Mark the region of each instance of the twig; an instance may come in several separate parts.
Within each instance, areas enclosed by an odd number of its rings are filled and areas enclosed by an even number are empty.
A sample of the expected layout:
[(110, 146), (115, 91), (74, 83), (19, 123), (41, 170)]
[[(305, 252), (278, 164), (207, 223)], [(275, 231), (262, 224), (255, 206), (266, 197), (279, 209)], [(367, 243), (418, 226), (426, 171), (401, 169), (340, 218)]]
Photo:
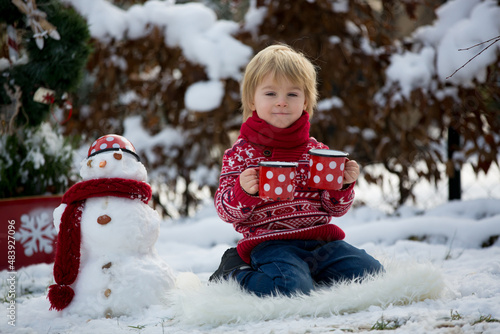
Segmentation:
[(497, 37), (490, 39), (490, 40), (479, 43), (468, 48), (462, 49), (458, 49), (458, 51), (470, 50), (470, 49), (488, 42), (493, 40), (493, 42), (487, 46), (477, 54), (456, 70), (449, 76), (445, 78), (448, 79), (450, 78), (474, 59), (481, 54), (490, 47), (497, 42), (500, 41), (500, 36), (497, 36)]
[(500, 38), (500, 36), (498, 36), (493, 38), (492, 38), (486, 41), (481, 42), (467, 48), (458, 49), (458, 51), (460, 51), (469, 50), (473, 48), (489, 42), (493, 40), (495, 40), (495, 42), (499, 40)]

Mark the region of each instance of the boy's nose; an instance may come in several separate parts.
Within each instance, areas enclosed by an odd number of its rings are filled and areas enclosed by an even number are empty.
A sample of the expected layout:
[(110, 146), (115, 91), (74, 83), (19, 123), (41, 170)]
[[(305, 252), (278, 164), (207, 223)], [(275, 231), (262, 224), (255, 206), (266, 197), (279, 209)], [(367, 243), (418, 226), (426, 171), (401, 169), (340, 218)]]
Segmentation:
[(278, 99), (277, 106), (283, 107), (286, 107), (288, 105), (286, 100), (282, 99), (280, 99), (279, 101)]

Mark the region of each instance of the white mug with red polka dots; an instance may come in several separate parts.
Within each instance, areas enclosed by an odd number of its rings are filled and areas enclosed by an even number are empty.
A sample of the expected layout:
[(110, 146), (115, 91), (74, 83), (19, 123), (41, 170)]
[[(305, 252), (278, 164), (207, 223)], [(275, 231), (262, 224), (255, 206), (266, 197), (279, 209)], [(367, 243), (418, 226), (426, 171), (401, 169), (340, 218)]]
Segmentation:
[(259, 164), (259, 194), (260, 198), (265, 199), (278, 201), (289, 200), (294, 200), (295, 182), (296, 169), (298, 165), (297, 163), (288, 162), (266, 161), (261, 161)]
[(336, 150), (322, 149), (313, 149), (309, 151), (310, 157), (309, 186), (311, 187), (328, 190), (338, 190), (342, 188), (345, 165), (347, 159), (348, 153)]

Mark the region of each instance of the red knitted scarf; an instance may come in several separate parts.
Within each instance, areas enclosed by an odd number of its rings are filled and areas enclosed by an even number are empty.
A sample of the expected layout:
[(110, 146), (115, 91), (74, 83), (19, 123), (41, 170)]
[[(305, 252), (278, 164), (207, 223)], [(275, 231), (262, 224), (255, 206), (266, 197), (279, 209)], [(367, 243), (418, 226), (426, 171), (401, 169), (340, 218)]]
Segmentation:
[(89, 198), (109, 196), (135, 199), (139, 199), (145, 203), (150, 200), (152, 193), (151, 187), (147, 183), (128, 179), (116, 178), (104, 178), (79, 182), (70, 188), (63, 197), (62, 203), (68, 204), (62, 215), (57, 242), (57, 246), (53, 271), (56, 284), (49, 286), (48, 298), (51, 304), (50, 310), (54, 309), (60, 311), (69, 305), (74, 296), (74, 292), (70, 285), (74, 283), (79, 272), (80, 258), (80, 227), (81, 215), (84, 209), (85, 200)]
[(269, 124), (258, 116), (255, 110), (252, 116), (247, 119), (241, 126), (240, 137), (260, 147), (264, 150), (269, 150), (271, 153), (270, 159), (277, 161), (297, 161), (304, 152), (309, 138), (309, 128), (310, 130), (309, 115), (307, 112), (303, 112), (302, 116), (294, 123), (289, 127), (284, 129), (275, 127)]

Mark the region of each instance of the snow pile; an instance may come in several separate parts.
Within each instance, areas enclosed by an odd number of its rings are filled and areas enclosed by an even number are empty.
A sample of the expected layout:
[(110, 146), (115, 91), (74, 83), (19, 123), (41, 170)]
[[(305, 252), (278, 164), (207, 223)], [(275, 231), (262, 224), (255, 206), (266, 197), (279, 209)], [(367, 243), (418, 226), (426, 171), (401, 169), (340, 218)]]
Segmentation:
[(208, 81), (204, 82), (198, 82), (190, 86), (187, 90), (185, 94), (185, 99), (186, 107), (191, 110), (204, 111), (209, 111), (215, 109), (220, 106), (224, 93), (225, 89), (223, 83), (220, 81)]
[(181, 131), (170, 126), (165, 126), (161, 131), (156, 134), (152, 135), (142, 126), (142, 116), (132, 116), (124, 119), (124, 131), (123, 136), (130, 140), (139, 154), (145, 154), (149, 164), (153, 165), (157, 163), (158, 158), (158, 154), (154, 152), (154, 148), (161, 147), (165, 156), (174, 157), (178, 154), (177, 150), (185, 143), (185, 135)]
[(88, 21), (91, 36), (104, 42), (112, 40), (137, 39), (144, 37), (150, 33), (151, 25), (163, 29), (166, 46), (173, 48), (178, 47), (182, 49), (184, 55), (190, 62), (204, 66), (209, 80), (205, 82), (199, 82), (188, 88), (188, 93), (185, 98), (185, 103), (188, 108), (198, 111), (209, 111), (219, 107), (224, 93), (224, 86), (220, 83), (221, 79), (231, 78), (237, 81), (241, 78), (241, 70), (248, 62), (252, 54), (252, 49), (231, 36), (238, 31), (239, 27), (235, 21), (217, 20), (215, 12), (202, 4), (198, 3), (174, 4), (174, 1), (148, 1), (141, 5), (134, 5), (125, 11), (104, 0), (64, 0), (73, 6)]
[(424, 47), (419, 53), (407, 52), (403, 54), (395, 54), (391, 56), (391, 62), (386, 71), (388, 85), (398, 82), (401, 88), (401, 93), (405, 98), (409, 98), (412, 91), (418, 88), (421, 88), (427, 91), (431, 84), (432, 79), (435, 70), (433, 64), (434, 62), (435, 52), (432, 47)]
[[(444, 82), (453, 72), (464, 64), (475, 55), (484, 49), (488, 44), (468, 50), (458, 51), (458, 49), (467, 48), (500, 35), (500, 8), (496, 0), (455, 0), (446, 3), (436, 10), (438, 19), (433, 25), (420, 28), (414, 33), (414, 38), (426, 45), (431, 45), (437, 52), (436, 71), (440, 80)], [(500, 49), (500, 44), (497, 44), (485, 51), (448, 80), (454, 84), (467, 86), (472, 84), (472, 80), (484, 81), (488, 65), (494, 62)]]
[[(447, 213), (440, 209), (434, 209), (424, 214), (405, 218), (381, 220), (368, 226), (363, 225), (353, 226), (347, 223), (341, 224), (347, 234), (346, 241), (355, 244), (363, 244), (370, 241), (389, 244), (393, 244), (400, 240), (406, 239), (421, 240), (432, 243), (444, 244), (449, 243), (459, 247), (471, 248), (480, 247), (488, 242), (489, 237), (493, 235), (500, 235), (500, 226), (499, 222), (500, 210), (497, 199), (484, 199), (465, 202), (453, 202), (446, 205)], [(481, 217), (475, 217), (478, 213), (477, 208), (481, 208)]]
[(255, 39), (256, 35), (257, 36), (259, 28), (265, 18), (267, 11), (267, 7), (263, 6), (257, 8), (256, 0), (250, 0), (250, 5), (245, 17), (244, 21), (245, 21), (243, 29), (245, 31), (249, 31)]
[[(391, 56), (391, 63), (386, 70), (387, 81), (385, 86), (376, 98), (381, 104), (385, 102), (380, 93), (385, 92), (399, 84), (400, 90), (393, 98), (393, 102), (409, 97), (411, 91), (419, 88), (425, 91), (435, 91), (435, 83), (432, 78), (436, 75), (441, 82), (447, 82), (467, 87), (472, 85), (473, 80), (484, 83), (488, 66), (494, 62), (500, 50), (500, 43), (495, 44), (486, 50), (484, 50), (490, 43), (486, 43), (468, 50), (461, 50), (489, 40), (500, 35), (500, 8), (495, 0), (456, 0), (447, 2), (436, 10), (437, 18), (433, 25), (418, 28), (411, 38), (419, 44), (420, 50), (406, 51), (401, 54), (395, 54)], [(482, 50), (483, 53), (450, 77), (454, 72)]]

